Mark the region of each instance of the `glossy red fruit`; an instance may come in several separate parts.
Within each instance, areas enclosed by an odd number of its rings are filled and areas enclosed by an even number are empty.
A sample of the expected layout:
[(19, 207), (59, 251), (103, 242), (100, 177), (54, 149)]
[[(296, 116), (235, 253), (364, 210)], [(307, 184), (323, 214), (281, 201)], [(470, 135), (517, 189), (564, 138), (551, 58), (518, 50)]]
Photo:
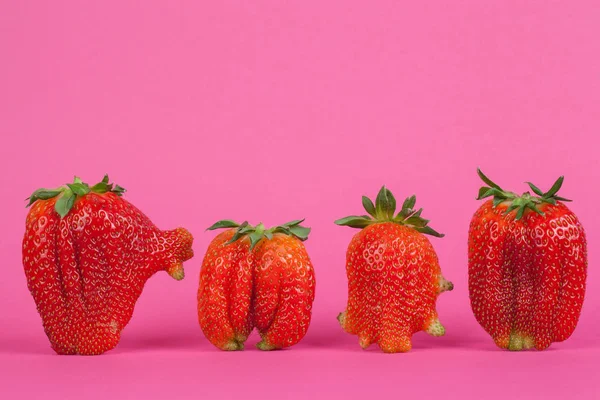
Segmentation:
[(383, 187), (379, 193), (375, 206), (368, 197), (363, 197), (363, 206), (370, 215), (347, 217), (336, 221), (336, 224), (362, 229), (353, 238), (347, 250), (346, 267), (348, 279), (348, 304), (346, 310), (339, 315), (338, 319), (344, 330), (359, 337), (359, 343), (364, 349), (376, 342), (385, 353), (407, 352), (412, 348), (411, 338), (414, 333), (424, 330), (435, 337), (446, 333), (437, 316), (436, 301), (440, 293), (453, 289), (452, 283), (443, 278), (436, 253), (425, 234), (444, 237), (427, 225), (429, 221), (420, 217), (422, 209), (414, 210), (416, 196), (407, 198), (399, 213), (395, 216), (396, 202), (390, 191)]
[(573, 212), (563, 203), (568, 200), (556, 195), (562, 184), (563, 177), (559, 178), (548, 192), (543, 192), (533, 184), (529, 183), (534, 195), (527, 192), (521, 195), (505, 191), (478, 170), (479, 175), (487, 185), (479, 190), (479, 199), (494, 196), (478, 209), (471, 222), (469, 232), (469, 289), (472, 309), (478, 322), (492, 337), (498, 347), (513, 350), (535, 348), (539, 350), (546, 349), (553, 342), (559, 342), (568, 338), (576, 327), (584, 299), (587, 269), (587, 246), (583, 227)]
[(305, 335), (309, 326), (315, 291), (315, 280), (313, 267), (302, 241), (306, 240), (310, 229), (300, 225), (301, 221), (295, 221), (266, 230), (262, 224), (254, 227), (245, 222), (240, 225), (232, 221), (225, 220), (218, 222), (208, 229), (231, 228), (217, 236), (210, 244), (202, 264), (198, 294), (198, 317), (201, 328), (209, 341), (222, 350), (243, 350), (244, 342), (255, 327), (263, 338), (256, 346), (263, 351), (288, 347), (298, 343)]
[(162, 232), (140, 211), (121, 197), (125, 189), (109, 183), (106, 175), (103, 181), (91, 187), (76, 178), (74, 182), (57, 189), (39, 189), (30, 198), (31, 209), (27, 217), (23, 246), (23, 263), (28, 284), (52, 347), (58, 354), (100, 354), (115, 347), (119, 343), (121, 331), (130, 320), (137, 300), (147, 279), (158, 271), (164, 270), (177, 280), (183, 279), (184, 274), (182, 262), (192, 257), (192, 235), (183, 228)]

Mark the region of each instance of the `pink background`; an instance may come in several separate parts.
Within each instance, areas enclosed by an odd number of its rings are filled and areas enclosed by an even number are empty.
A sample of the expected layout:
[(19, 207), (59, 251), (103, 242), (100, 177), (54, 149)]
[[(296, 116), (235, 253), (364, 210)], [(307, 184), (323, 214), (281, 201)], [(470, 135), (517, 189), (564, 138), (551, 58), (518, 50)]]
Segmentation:
[[(426, 2), (280, 1), (121, 1), (53, 2), (7, 1), (0, 2), (0, 168), (2, 228), (0, 234), (3, 274), (0, 284), (0, 393), (8, 398), (184, 398), (195, 399), (264, 398), (461, 398), (599, 398), (600, 283), (597, 271), (599, 230), (598, 145), (600, 94), (600, 4), (594, 1), (478, 1)], [(106, 172), (129, 191), (125, 196), (163, 229), (184, 226), (194, 233), (196, 257), (186, 264), (187, 279), (178, 283), (162, 272), (149, 281), (118, 348), (100, 357), (59, 357), (51, 352), (24, 278), (20, 252), (26, 212), (24, 200), (37, 187), (61, 185), (77, 174), (89, 181), (97, 181)], [(528, 179), (545, 189), (562, 173), (566, 178), (561, 195), (575, 199), (571, 206), (587, 229), (589, 248), (589, 290), (580, 323), (572, 338), (543, 352), (511, 353), (498, 350), (471, 314), (467, 289), (467, 228), (477, 206), (477, 165), (506, 188), (522, 191)], [(317, 294), (312, 325), (303, 343), (289, 350), (262, 354), (251, 337), (246, 352), (220, 353), (205, 340), (197, 324), (195, 299), (202, 256), (214, 234), (203, 230), (218, 219), (229, 218), (274, 224), (301, 217), (314, 229), (306, 244), (317, 272)], [(375, 347), (362, 351), (355, 338), (342, 332), (335, 318), (346, 302), (345, 249), (355, 231), (333, 225), (334, 218), (361, 212), (360, 195), (374, 196), (384, 182), (401, 199), (414, 193), (434, 227), (448, 236), (433, 240), (445, 274), (457, 289), (441, 297), (437, 307), (448, 334), (440, 339), (417, 333), (410, 354), (385, 355)]]

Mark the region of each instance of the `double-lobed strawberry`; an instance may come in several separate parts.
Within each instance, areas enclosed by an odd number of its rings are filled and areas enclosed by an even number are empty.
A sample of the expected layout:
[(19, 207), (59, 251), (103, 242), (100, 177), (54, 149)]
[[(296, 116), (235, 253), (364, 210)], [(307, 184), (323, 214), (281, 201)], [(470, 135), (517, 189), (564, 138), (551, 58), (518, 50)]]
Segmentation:
[(107, 175), (103, 180), (91, 187), (76, 177), (73, 182), (55, 189), (38, 189), (29, 197), (30, 208), (27, 218), (22, 250), (23, 263), (29, 289), (34, 299), (52, 348), (59, 354), (100, 354), (115, 347), (119, 342), (121, 332), (131, 318), (135, 304), (148, 278), (162, 269), (178, 281), (184, 278), (183, 262), (193, 257), (191, 233), (182, 228), (162, 232), (137, 208), (121, 197), (126, 190), (110, 182)]
[(304, 337), (310, 324), (313, 300), (315, 295), (315, 279), (313, 267), (303, 242), (311, 230), (301, 225), (304, 220), (296, 220), (268, 229), (261, 223), (254, 227), (246, 222), (239, 224), (230, 220), (221, 220), (207, 229), (228, 229), (213, 239), (208, 248), (202, 264), (198, 294), (198, 318), (201, 329), (212, 344), (223, 350), (242, 350), (246, 340), (255, 327), (262, 339), (256, 346), (262, 350), (273, 350), (288, 347), (297, 343)]
[(493, 198), (486, 201), (475, 213), (470, 224), (468, 244), (469, 264), (469, 290), (472, 309), (478, 322), (492, 337), (498, 347), (513, 350), (534, 348), (541, 350), (548, 348), (552, 343), (566, 340), (573, 332), (577, 324), (585, 295), (587, 268), (587, 246), (584, 230), (577, 217), (563, 202), (571, 201), (557, 195), (563, 181), (562, 175), (546, 193), (531, 183), (527, 183), (534, 194), (526, 192), (521, 195), (503, 189), (478, 170), (478, 174), (486, 185), (480, 188), (478, 199)]

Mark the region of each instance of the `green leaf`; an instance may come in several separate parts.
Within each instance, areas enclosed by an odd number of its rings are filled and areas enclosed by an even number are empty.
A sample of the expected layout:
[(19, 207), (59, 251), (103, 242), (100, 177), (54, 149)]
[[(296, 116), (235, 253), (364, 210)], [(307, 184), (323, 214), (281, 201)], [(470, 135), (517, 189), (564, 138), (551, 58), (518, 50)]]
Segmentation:
[(34, 191), (31, 196), (25, 200), (29, 200), (29, 203), (25, 206), (27, 207), (31, 206), (35, 201), (40, 200), (45, 200), (56, 197), (57, 196), (62, 193), (62, 190), (54, 189), (39, 189), (35, 191)]
[(363, 228), (371, 224), (374, 221), (364, 216), (347, 216), (349, 217), (342, 218), (335, 221), (334, 223), (341, 226), (348, 226), (354, 228)]
[(484, 193), (482, 198), (485, 198), (493, 195), (496, 198), (500, 198), (504, 199), (508, 198), (505, 192), (502, 191), (496, 188), (491, 188), (485, 193)]
[(414, 227), (425, 227), (430, 221), (415, 215), (413, 216), (408, 218), (404, 220), (405, 225), (410, 225)]
[(254, 248), (259, 241), (263, 238), (263, 234), (264, 232), (253, 231), (248, 235), (250, 239), (251, 245), (250, 250), (254, 249)]
[(524, 213), (525, 207), (526, 206), (522, 205), (518, 207), (518, 209), (515, 220), (520, 220), (522, 217)]
[(530, 202), (529, 201), (526, 205), (528, 208), (542, 216), (545, 214), (540, 210), (538, 209), (534, 203)]
[(214, 230), (224, 228), (229, 228), (241, 226), (234, 221), (230, 220), (220, 220), (209, 227), (207, 230)]
[(273, 238), (273, 233), (269, 231), (265, 231), (264, 234), (265, 237), (270, 240)]
[(485, 196), (491, 188), (486, 186), (484, 186), (480, 188), (478, 192), (477, 200), (480, 200), (490, 195)]
[(100, 182), (91, 187), (91, 191), (95, 193), (99, 193), (100, 194), (105, 193), (112, 190), (112, 185), (108, 185), (108, 184), (104, 182)]
[(532, 183), (530, 182), (526, 182), (535, 194), (540, 195), (538, 196), (543, 196), (544, 194), (539, 188)]
[(428, 226), (427, 226), (420, 228), (416, 228), (416, 230), (422, 233), (441, 238), (445, 236), (445, 235), (440, 233), (436, 231), (430, 227)]
[(295, 226), (290, 228), (290, 232), (299, 239), (303, 241), (307, 240), (309, 234), (311, 230), (311, 228), (300, 226)]
[(112, 188), (112, 192), (116, 193), (119, 197), (120, 196), (126, 191), (126, 189), (118, 185), (115, 185), (113, 189)]
[(300, 220), (295, 220), (288, 222), (282, 225), (284, 225), (290, 227), (298, 225), (304, 221), (306, 219), (302, 219)]
[(69, 213), (69, 212), (73, 206), (76, 197), (74, 193), (70, 189), (66, 189), (56, 202), (55, 209), (62, 219)]
[(282, 226), (278, 226), (273, 229), (273, 232), (276, 233), (282, 233), (287, 235), (291, 235), (291, 232), (289, 227), (284, 225)]
[(414, 196), (407, 197), (404, 201), (402, 206), (402, 210), (409, 209), (413, 209), (416, 203), (416, 195), (412, 195)]
[(501, 191), (503, 190), (495, 183), (484, 174), (483, 173), (479, 168), (477, 168), (477, 172), (479, 176), (486, 184), (492, 188), (495, 188)]
[(514, 210), (518, 208), (519, 208), (519, 206), (514, 204), (511, 204), (511, 205), (507, 207), (507, 208), (504, 212), (505, 215), (508, 214)]
[(559, 201), (566, 202), (571, 202), (572, 200), (557, 196), (553, 196), (554, 199)]
[(547, 198), (542, 197), (542, 201), (553, 205), (556, 205), (556, 199), (555, 197), (551, 197)]
[(376, 210), (374, 205), (372, 201), (366, 196), (362, 196), (362, 202), (363, 206), (367, 212), (369, 214), (374, 217), (376, 217)]
[(83, 196), (89, 193), (90, 192), (90, 188), (87, 184), (79, 183), (75, 183), (71, 184), (67, 184), (67, 186), (71, 189), (73, 193), (79, 196)]
[(251, 231), (255, 230), (255, 228), (253, 226), (249, 225), (247, 221), (245, 221), (238, 229), (238, 230), (240, 234), (244, 234)]
[(392, 193), (384, 186), (383, 186), (379, 192), (376, 199), (376, 214), (378, 218), (383, 219), (392, 219), (394, 215), (396, 207), (396, 201)]
[(73, 183), (77, 184), (78, 182), (79, 184), (83, 183), (80, 177), (75, 176), (74, 179)]
[(563, 183), (564, 177), (565, 176), (560, 176), (553, 185), (549, 191), (544, 194), (543, 193), (543, 197), (553, 197), (560, 189)]
[(109, 178), (108, 174), (105, 174), (101, 182), (102, 183), (108, 184), (109, 182)]
[(493, 199), (493, 207), (496, 207), (497, 206), (504, 201), (506, 200), (503, 198), (497, 197)]

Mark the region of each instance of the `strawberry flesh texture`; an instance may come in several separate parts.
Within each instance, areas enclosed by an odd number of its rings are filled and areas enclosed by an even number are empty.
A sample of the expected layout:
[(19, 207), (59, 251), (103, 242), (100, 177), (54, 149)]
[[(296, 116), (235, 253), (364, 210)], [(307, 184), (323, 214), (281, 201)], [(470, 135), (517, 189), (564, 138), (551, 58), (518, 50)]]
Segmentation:
[(54, 350), (60, 354), (100, 354), (115, 347), (119, 341), (121, 332), (131, 318), (135, 304), (147, 279), (159, 270), (166, 270), (177, 279), (184, 277), (182, 263), (193, 256), (191, 233), (181, 228), (170, 231), (161, 231), (142, 213), (130, 203), (113, 193), (100, 194), (89, 193), (76, 201), (70, 212), (62, 220), (54, 209), (56, 198), (36, 201), (28, 215), (23, 245), (23, 262), (29, 287), (43, 321), (44, 328)]
[(533, 348), (544, 350), (552, 343), (566, 340), (575, 329), (584, 299), (587, 264), (587, 249), (584, 231), (576, 216), (560, 201), (557, 205), (545, 204), (540, 206), (543, 216), (528, 210), (519, 221), (515, 219), (515, 212), (505, 214), (507, 206), (503, 204), (493, 207), (491, 200), (484, 203), (475, 214), (470, 224), (469, 239), (469, 288), (472, 308), (478, 322), (488, 332), (499, 347), (514, 350)]
[(388, 222), (369, 225), (354, 236), (348, 248), (346, 264), (349, 294), (347, 310), (338, 317), (343, 328), (349, 333), (358, 335), (360, 344), (364, 348), (376, 342), (384, 352), (392, 353), (409, 351), (412, 347), (411, 336), (418, 331), (425, 330), (435, 336), (443, 335), (444, 331), (439, 321), (435, 308), (437, 296), (443, 291), (452, 289), (452, 285), (442, 277), (437, 256), (430, 242), (424, 235), (409, 227), (394, 223)]
[(202, 266), (198, 296), (198, 313), (200, 326), (211, 343), (223, 350), (241, 350), (245, 341), (253, 328), (257, 328), (263, 340), (257, 346), (264, 351), (288, 347), (297, 343), (305, 336), (310, 322), (315, 290), (314, 270), (304, 246), (301, 241), (296, 238), (282, 234), (275, 234), (272, 239), (262, 239), (251, 251), (249, 241), (246, 237), (231, 243), (226, 243), (233, 237), (235, 230), (231, 229), (218, 235), (210, 244)]

